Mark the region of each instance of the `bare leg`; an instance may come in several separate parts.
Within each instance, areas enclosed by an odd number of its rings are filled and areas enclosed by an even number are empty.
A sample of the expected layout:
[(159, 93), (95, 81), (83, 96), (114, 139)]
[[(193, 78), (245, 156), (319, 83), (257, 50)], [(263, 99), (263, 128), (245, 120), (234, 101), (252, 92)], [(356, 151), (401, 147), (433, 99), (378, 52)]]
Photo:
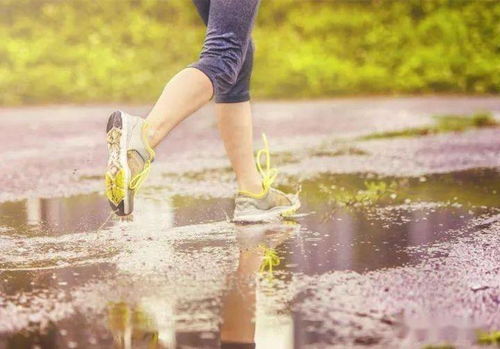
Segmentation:
[(223, 315), (222, 313), (223, 322), (220, 333), (222, 343), (253, 343), (255, 334), (255, 324), (253, 320), (255, 312), (256, 298), (255, 286), (249, 281), (255, 278), (255, 274), (260, 266), (262, 256), (256, 251), (240, 251), (239, 264), (234, 280), (235, 283), (223, 300)]
[(149, 128), (149, 141), (152, 148), (156, 147), (165, 136), (180, 122), (207, 103), (213, 95), (213, 88), (210, 79), (202, 72), (195, 68), (186, 68), (173, 77), (165, 87), (160, 97), (152, 109), (147, 117)]
[(248, 101), (239, 103), (220, 103), (216, 104), (216, 112), (218, 119), (218, 124), (221, 136), (224, 142), (225, 148), (236, 176), (239, 190), (249, 191), (255, 193), (260, 193), (262, 189), (261, 177), (256, 169), (253, 152), (252, 129), (253, 128), (250, 104)]

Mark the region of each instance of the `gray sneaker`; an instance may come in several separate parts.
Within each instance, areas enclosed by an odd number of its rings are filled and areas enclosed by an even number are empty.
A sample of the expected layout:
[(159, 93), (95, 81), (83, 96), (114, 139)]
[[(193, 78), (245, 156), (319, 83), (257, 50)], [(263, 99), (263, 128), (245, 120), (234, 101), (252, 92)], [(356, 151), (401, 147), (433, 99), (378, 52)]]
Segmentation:
[(135, 116), (129, 115), (121, 111), (115, 111), (109, 117), (106, 129), (108, 150), (109, 154), (106, 172), (105, 174), (106, 196), (113, 210), (117, 215), (122, 216), (129, 215), (133, 210), (133, 202), (134, 196), (138, 189), (149, 173), (150, 165), (154, 158), (154, 152), (148, 144), (145, 138), (145, 132), (146, 124), (144, 119)]
[(293, 215), (300, 207), (300, 202), (298, 194), (293, 195), (284, 193), (274, 188), (269, 188), (266, 195), (261, 198), (253, 197), (242, 193), (238, 193), (235, 200), (235, 207), (233, 221), (242, 223), (269, 222), (279, 219), (281, 217), (285, 218)]
[(292, 216), (296, 210), (300, 208), (300, 202), (298, 194), (293, 195), (284, 193), (271, 187), (278, 173), (277, 169), (271, 167), (270, 154), (267, 138), (264, 133), (262, 135), (264, 147), (257, 152), (256, 159), (256, 163), (258, 171), (262, 177), (262, 183), (263, 189), (262, 193), (257, 194), (245, 191), (240, 191), (235, 198), (235, 208), (233, 217), (233, 221), (243, 223), (270, 222), (278, 219), (282, 217)]

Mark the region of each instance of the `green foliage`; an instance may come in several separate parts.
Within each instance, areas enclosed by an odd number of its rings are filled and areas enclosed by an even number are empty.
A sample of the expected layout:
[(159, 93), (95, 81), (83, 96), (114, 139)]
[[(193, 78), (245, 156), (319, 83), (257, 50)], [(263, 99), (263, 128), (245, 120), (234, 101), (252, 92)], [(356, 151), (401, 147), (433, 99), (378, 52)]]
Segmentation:
[(414, 128), (409, 128), (401, 130), (391, 131), (376, 133), (361, 137), (362, 140), (389, 138), (420, 136), (448, 132), (459, 132), (474, 128), (489, 127), (494, 127), (499, 125), (491, 113), (483, 112), (479, 112), (471, 115), (472, 116), (462, 115), (442, 115), (434, 116), (435, 124), (427, 126)]
[(491, 113), (483, 112), (478, 112), (470, 116), (464, 115), (448, 115), (436, 116), (434, 117), (436, 121), (435, 132), (446, 132), (463, 131), (472, 128), (478, 128), (483, 127), (496, 126), (497, 122)]
[(366, 155), (370, 154), (366, 151), (352, 146), (346, 145), (338, 145), (338, 142), (335, 142), (335, 145), (330, 142), (325, 142), (319, 146), (312, 149), (307, 149), (301, 152), (292, 152), (288, 151), (275, 153), (272, 154), (273, 159), (272, 161), (279, 165), (289, 164), (292, 163), (296, 163), (300, 161), (302, 157), (322, 156), (327, 157), (331, 157), (353, 155)]
[(361, 137), (362, 140), (379, 139), (389, 138), (406, 137), (422, 136), (430, 134), (433, 127), (431, 126), (429, 127), (410, 128), (406, 129), (393, 131), (389, 131), (370, 134), (366, 136)]
[[(398, 205), (423, 202), (437, 202), (447, 205), (467, 208), (482, 207), (496, 208), (498, 204), (498, 194), (500, 190), (497, 170), (476, 169), (459, 172), (418, 177), (419, 178), (393, 177), (378, 178), (371, 174), (323, 174), (317, 177), (302, 182), (302, 194), (312, 206), (311, 210), (318, 211), (325, 211), (325, 206), (332, 210), (341, 207), (371, 208), (373, 206)], [(385, 189), (377, 191), (377, 188), (366, 184), (368, 182), (380, 183), (385, 182)], [(358, 195), (358, 192), (368, 190), (372, 193)], [(367, 196), (373, 198), (370, 200), (357, 200)], [(293, 190), (292, 186), (281, 189)]]
[(493, 331), (491, 332), (479, 332), (477, 335), (477, 340), (479, 344), (486, 345), (492, 345), (497, 344), (495, 345), (500, 346), (500, 331)]
[(368, 155), (368, 152), (364, 150), (351, 146), (338, 146), (332, 149), (330, 144), (326, 143), (319, 147), (311, 150), (308, 155), (311, 156), (321, 156), (332, 157), (336, 156), (357, 155)]
[[(400, 1), (384, 0), (348, 1), (279, 0), (262, 2), (254, 36), (257, 45), (252, 94), (257, 97), (276, 98), (318, 97), (360, 93), (420, 93), (443, 92), (466, 93), (500, 93), (500, 2), (459, 0)], [(99, 1), (77, 0), (68, 1), (46, 0), (0, 0), (0, 104), (5, 105), (53, 102), (150, 102), (158, 96), (165, 82), (180, 69), (196, 59), (202, 43), (205, 30), (190, 0), (109, 0)]]
[(379, 203), (384, 200), (389, 198), (391, 194), (395, 193), (396, 184), (394, 181), (390, 184), (383, 181), (365, 181), (364, 184), (365, 188), (360, 190), (354, 191), (347, 190), (343, 187), (338, 188), (337, 186), (327, 187), (322, 187), (322, 192), (328, 193), (329, 201), (338, 206), (360, 206), (373, 205)]

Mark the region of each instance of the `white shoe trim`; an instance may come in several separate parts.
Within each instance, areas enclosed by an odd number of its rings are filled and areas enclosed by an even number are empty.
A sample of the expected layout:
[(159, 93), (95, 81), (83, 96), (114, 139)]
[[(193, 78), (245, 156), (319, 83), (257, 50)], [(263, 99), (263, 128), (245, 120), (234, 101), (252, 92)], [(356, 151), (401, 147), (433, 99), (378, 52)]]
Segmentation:
[(120, 165), (125, 171), (125, 195), (123, 200), (124, 204), (124, 213), (129, 215), (129, 191), (128, 184), (130, 180), (131, 175), (127, 160), (127, 139), (128, 135), (129, 123), (129, 116), (125, 113), (119, 110), (122, 121), (122, 131), (120, 139), (120, 155), (119, 159)]
[(294, 211), (300, 208), (301, 204), (297, 197), (291, 205), (287, 206), (279, 206), (272, 208), (268, 210), (257, 210), (253, 213), (240, 215), (235, 215), (233, 218), (233, 222), (238, 223), (246, 223), (269, 222), (278, 221), (282, 217), (287, 218), (283, 214), (290, 211)]

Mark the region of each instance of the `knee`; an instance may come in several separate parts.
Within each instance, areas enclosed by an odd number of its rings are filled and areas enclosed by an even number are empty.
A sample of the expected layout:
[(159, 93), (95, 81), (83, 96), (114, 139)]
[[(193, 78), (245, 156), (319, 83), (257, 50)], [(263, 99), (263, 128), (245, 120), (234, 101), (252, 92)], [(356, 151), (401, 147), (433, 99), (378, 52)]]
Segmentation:
[(231, 87), (236, 83), (241, 66), (239, 59), (234, 56), (228, 55), (224, 55), (220, 57), (220, 68), (221, 74), (217, 77), (220, 81), (221, 86), (227, 87), (228, 90)]
[(244, 56), (243, 43), (238, 40), (233, 33), (223, 33), (225, 34), (209, 35), (208, 34), (197, 66), (203, 67), (211, 79), (217, 93), (226, 93), (236, 82), (244, 61)]

